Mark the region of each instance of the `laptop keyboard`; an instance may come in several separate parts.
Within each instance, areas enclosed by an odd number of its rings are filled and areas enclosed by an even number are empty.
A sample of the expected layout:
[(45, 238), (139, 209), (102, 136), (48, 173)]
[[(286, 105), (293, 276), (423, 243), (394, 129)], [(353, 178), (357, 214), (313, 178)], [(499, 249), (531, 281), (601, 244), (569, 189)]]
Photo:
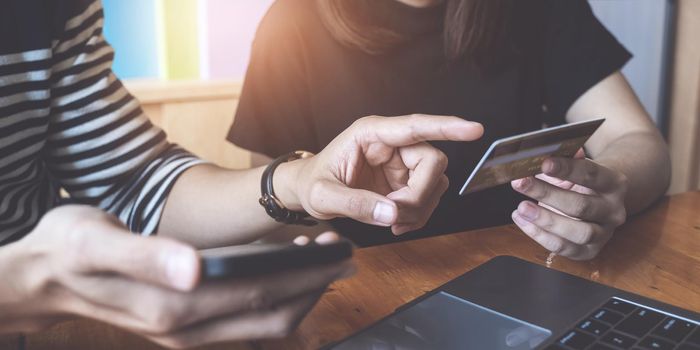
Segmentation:
[(700, 350), (700, 327), (697, 322), (691, 322), (678, 317), (656, 311), (650, 308), (639, 306), (613, 297), (604, 305), (578, 324), (555, 343), (545, 348), (545, 350), (608, 350), (628, 349), (681, 350)]

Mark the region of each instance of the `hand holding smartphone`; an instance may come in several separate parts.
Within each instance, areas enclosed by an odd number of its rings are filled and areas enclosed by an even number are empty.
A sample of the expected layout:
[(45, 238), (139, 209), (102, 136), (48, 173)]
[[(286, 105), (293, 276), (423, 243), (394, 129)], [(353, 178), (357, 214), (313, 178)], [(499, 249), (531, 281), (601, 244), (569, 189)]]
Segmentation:
[(313, 242), (305, 245), (287, 244), (252, 244), (208, 249), (199, 251), (202, 261), (202, 279), (208, 280), (251, 277), (281, 272), (288, 270), (320, 265), (327, 265), (343, 261), (352, 257), (353, 247), (349, 240), (342, 239), (328, 244), (320, 244)]

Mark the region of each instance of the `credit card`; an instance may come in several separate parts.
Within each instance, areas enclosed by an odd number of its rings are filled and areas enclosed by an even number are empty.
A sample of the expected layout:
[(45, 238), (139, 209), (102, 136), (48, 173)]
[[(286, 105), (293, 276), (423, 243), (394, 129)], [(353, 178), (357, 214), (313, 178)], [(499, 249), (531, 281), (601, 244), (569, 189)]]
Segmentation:
[(596, 119), (548, 128), (501, 139), (493, 142), (464, 184), (460, 191), (460, 195), (463, 195), (498, 186), (514, 180), (540, 174), (543, 161), (550, 157), (565, 157), (572, 158), (576, 153), (603, 123), (605, 119)]

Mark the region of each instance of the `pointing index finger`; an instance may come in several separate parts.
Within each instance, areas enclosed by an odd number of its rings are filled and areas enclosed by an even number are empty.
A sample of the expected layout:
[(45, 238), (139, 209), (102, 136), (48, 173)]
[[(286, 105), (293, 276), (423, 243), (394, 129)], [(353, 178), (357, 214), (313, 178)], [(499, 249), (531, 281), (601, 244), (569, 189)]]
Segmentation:
[(371, 118), (372, 122), (367, 124), (369, 134), (388, 146), (397, 147), (405, 146), (427, 141), (472, 141), (478, 139), (482, 136), (484, 131), (483, 126), (479, 123), (465, 120), (461, 118), (453, 116), (445, 116), (416, 114), (416, 115), (392, 117), (388, 118), (382, 117)]

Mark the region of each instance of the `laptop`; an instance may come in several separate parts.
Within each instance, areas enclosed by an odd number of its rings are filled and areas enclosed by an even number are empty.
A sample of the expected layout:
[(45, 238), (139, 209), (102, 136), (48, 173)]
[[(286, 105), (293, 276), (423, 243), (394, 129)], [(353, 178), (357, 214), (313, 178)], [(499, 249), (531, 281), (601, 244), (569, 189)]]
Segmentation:
[(388, 349), (404, 350), (423, 349), (440, 349), (511, 350), (524, 349), (573, 350), (659, 349), (700, 350), (700, 314), (676, 307), (508, 256), (500, 256), (401, 307), (389, 316), (345, 339), (324, 348), (337, 350)]

